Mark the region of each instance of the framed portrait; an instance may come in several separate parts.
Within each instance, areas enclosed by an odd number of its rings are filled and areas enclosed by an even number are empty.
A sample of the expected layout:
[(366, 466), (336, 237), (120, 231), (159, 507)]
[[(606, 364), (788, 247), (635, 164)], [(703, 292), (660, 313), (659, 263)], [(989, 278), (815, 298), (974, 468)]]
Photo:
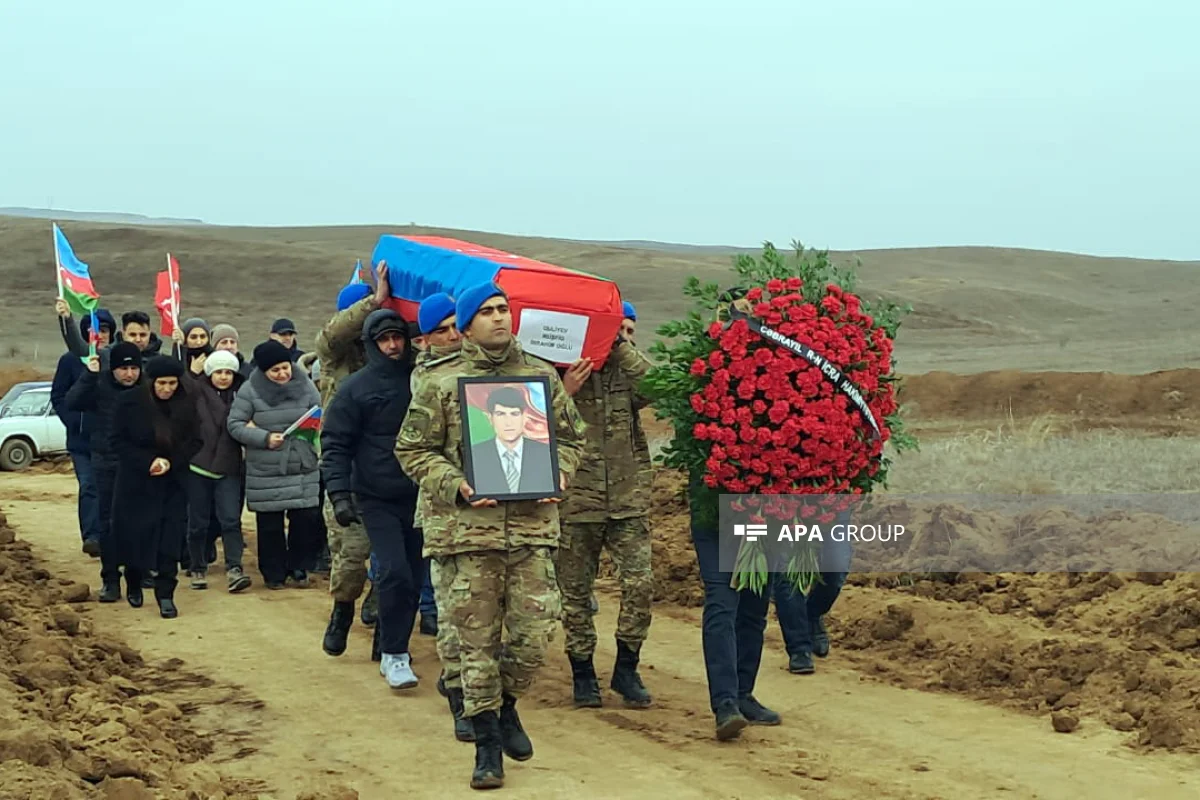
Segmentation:
[(503, 501), (540, 499), (560, 496), (559, 467), (554, 419), (550, 403), (551, 385), (548, 376), (506, 377), (480, 376), (458, 378), (458, 387), (466, 479), (475, 492), (475, 499), (492, 499)]

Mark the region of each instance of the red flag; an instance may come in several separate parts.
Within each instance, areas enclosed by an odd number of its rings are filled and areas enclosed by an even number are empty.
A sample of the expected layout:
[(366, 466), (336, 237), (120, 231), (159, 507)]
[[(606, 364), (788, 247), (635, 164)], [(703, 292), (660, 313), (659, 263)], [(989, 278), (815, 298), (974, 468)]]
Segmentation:
[(178, 322), (178, 316), (181, 303), (180, 296), (180, 270), (178, 261), (168, 253), (168, 270), (157, 273), (155, 304), (160, 313), (161, 323), (161, 334), (168, 337), (173, 335)]

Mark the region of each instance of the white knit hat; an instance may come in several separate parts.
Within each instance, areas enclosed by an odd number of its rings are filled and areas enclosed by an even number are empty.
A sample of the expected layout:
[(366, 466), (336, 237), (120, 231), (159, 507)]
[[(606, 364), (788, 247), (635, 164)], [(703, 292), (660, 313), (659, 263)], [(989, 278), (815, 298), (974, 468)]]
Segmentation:
[(220, 350), (211, 353), (207, 356), (204, 366), (205, 374), (210, 377), (216, 370), (229, 370), (236, 373), (239, 369), (239, 362), (237, 356), (228, 351)]

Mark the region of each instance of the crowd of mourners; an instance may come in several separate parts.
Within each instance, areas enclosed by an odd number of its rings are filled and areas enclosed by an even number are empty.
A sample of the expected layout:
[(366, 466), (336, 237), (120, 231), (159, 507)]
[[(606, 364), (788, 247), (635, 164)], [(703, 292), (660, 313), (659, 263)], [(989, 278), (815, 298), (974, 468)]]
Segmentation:
[[(630, 302), (608, 358), (599, 366), (584, 358), (563, 368), (526, 353), (514, 336), (508, 297), (494, 282), (425, 298), (412, 320), (392, 310), (386, 264), (380, 264), (376, 286), (352, 283), (338, 293), (335, 314), (317, 334), (312, 352), (300, 350), (296, 324), (280, 318), (245, 357), (236, 327), (186, 319), (165, 342), (152, 330), (149, 314), (130, 310), (117, 319), (103, 308), (77, 322), (62, 299), (55, 306), (66, 347), (53, 380), (52, 403), (65, 426), (79, 488), (79, 521), (83, 552), (100, 561), (100, 602), (142, 607), (148, 589), (162, 618), (178, 616), (180, 576), (195, 590), (207, 589), (221, 544), (225, 589), (237, 596), (255, 587), (244, 557), (243, 510), (253, 513), (257, 572), (266, 590), (310, 587), (310, 574), (327, 574), (333, 606), (321, 640), (325, 654), (342, 656), (355, 618), (373, 629), (372, 657), (388, 686), (400, 692), (419, 685), (409, 653), (413, 631), (435, 637), (440, 666), (436, 687), (446, 700), (456, 739), (476, 745), (470, 786), (481, 789), (503, 786), (505, 757), (525, 762), (534, 752), (516, 707), (542, 665), (556, 625), (562, 625), (576, 708), (600, 708), (604, 701), (595, 665), (597, 603), (593, 588), (603, 550), (611, 557), (621, 593), (609, 687), (628, 709), (654, 704), (638, 670), (650, 627), (653, 584), (649, 525), (652, 465), (639, 413), (649, 403), (638, 387), (651, 364), (635, 343), (637, 312)], [(734, 739), (747, 724), (778, 725), (781, 717), (753, 696), (770, 602), (774, 599), (793, 674), (813, 673), (813, 660), (830, 652), (823, 620), (846, 576), (829, 572), (807, 598), (778, 579), (764, 595), (731, 589), (729, 572), (720, 570), (718, 531), (692, 525), (692, 535), (705, 588), (702, 646), (718, 740)], [(545, 411), (554, 418), (561, 493), (558, 497), (504, 501), (482, 498), (466, 479), (457, 379), (464, 377), (545, 378), (550, 388)], [(319, 438), (297, 435), (291, 430), (319, 407)]]

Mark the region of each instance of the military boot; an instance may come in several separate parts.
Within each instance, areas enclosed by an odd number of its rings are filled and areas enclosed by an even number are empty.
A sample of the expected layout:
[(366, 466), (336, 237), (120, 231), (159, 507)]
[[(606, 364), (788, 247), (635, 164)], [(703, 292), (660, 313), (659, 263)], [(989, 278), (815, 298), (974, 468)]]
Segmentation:
[(462, 688), (448, 688), (445, 684), (443, 678), (439, 677), (437, 684), (438, 692), (447, 699), (454, 721), (454, 733), (457, 740), (465, 742), (473, 742), (475, 739), (473, 726), (470, 720), (464, 717), (464, 697)]
[(515, 697), (506, 693), (503, 696), (503, 704), (499, 716), (501, 740), (504, 754), (518, 761), (525, 761), (533, 757), (533, 745), (524, 730), (515, 707), (517, 701)]
[(323, 649), (326, 654), (332, 656), (341, 656), (347, 648), (347, 639), (352, 623), (355, 611), (355, 603), (346, 601), (335, 601), (329, 622), (323, 638)]
[(639, 660), (639, 651), (618, 639), (616, 661), (610, 685), (613, 690), (622, 695), (626, 708), (645, 708), (651, 705), (653, 699), (644, 686), (637, 671)]
[(470, 718), (474, 730), (476, 749), (475, 765), (470, 785), (474, 789), (490, 789), (503, 787), (504, 781), (503, 754), (501, 742), (500, 725), (497, 713), (490, 711), (484, 711)]
[(602, 708), (602, 700), (592, 658), (577, 658), (569, 656), (573, 674), (573, 684), (574, 704), (575, 708)]

